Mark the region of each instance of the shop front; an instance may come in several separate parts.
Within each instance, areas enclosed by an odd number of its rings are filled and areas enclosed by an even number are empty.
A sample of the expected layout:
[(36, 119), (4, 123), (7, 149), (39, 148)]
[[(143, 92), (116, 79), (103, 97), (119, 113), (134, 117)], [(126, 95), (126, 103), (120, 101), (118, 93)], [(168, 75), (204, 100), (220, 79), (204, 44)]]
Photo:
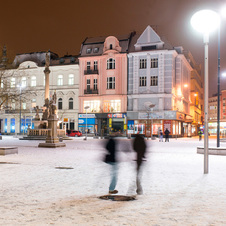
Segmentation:
[(97, 126), (95, 122), (96, 122), (95, 118), (96, 118), (95, 114), (79, 114), (78, 129), (80, 131), (84, 134), (87, 132), (87, 134), (94, 135), (95, 135), (95, 134), (97, 130)]

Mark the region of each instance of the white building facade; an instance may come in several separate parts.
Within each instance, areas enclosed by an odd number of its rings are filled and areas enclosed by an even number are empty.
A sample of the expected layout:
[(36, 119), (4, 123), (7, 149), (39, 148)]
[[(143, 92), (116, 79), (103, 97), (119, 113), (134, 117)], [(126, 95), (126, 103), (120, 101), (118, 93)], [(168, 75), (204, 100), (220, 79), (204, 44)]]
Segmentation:
[[(1, 133), (5, 134), (26, 133), (28, 127), (34, 128), (33, 120), (37, 112), (34, 108), (38, 106), (39, 110), (38, 110), (40, 118), (42, 118), (42, 109), (44, 104), (45, 92), (45, 76), (44, 71), (45, 67), (45, 52), (36, 53), (17, 55), (14, 61), (14, 69), (6, 69), (2, 75), (2, 79), (1, 89), (17, 94), (16, 98), (8, 98), (2, 106), (0, 118), (1, 120)], [(60, 58), (55, 54), (51, 52), (50, 71), (49, 89), (50, 91), (50, 99), (54, 92), (56, 92), (57, 98), (57, 113), (59, 120), (59, 128), (63, 128), (63, 124), (68, 129), (78, 129), (78, 109), (79, 105), (78, 101), (79, 79), (79, 67), (77, 57), (67, 56)], [(3, 87), (7, 85), (7, 90)]]

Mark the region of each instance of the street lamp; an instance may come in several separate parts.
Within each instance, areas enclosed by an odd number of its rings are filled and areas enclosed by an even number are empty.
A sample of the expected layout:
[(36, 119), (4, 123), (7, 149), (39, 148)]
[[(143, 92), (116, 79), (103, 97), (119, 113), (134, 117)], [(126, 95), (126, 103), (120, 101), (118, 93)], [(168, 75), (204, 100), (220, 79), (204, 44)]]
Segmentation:
[(192, 16), (191, 20), (191, 24), (194, 29), (203, 34), (204, 47), (205, 51), (204, 50), (205, 55), (204, 58), (205, 58), (204, 63), (204, 174), (208, 174), (208, 49), (209, 37), (209, 33), (213, 31), (219, 26), (220, 20), (220, 19), (217, 13), (211, 10), (202, 10), (197, 12)]
[(86, 136), (84, 140), (87, 140), (87, 109), (91, 108), (89, 106), (85, 106), (84, 108), (86, 111)]

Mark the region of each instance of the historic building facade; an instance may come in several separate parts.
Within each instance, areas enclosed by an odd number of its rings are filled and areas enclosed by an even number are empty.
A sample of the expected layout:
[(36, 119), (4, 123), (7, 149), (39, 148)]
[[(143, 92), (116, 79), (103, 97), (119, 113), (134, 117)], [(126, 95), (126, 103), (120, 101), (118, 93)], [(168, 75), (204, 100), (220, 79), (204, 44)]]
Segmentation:
[(181, 47), (175, 48), (171, 47), (167, 42), (162, 41), (153, 29), (149, 25), (142, 34), (137, 38), (133, 48), (128, 55), (128, 107), (127, 111), (128, 129), (128, 133), (135, 134), (138, 132), (147, 136), (154, 135), (158, 135), (159, 130), (165, 131), (168, 127), (172, 136), (191, 136), (191, 128), (192, 118), (190, 114), (190, 101), (191, 73), (192, 69), (189, 63), (183, 54)]
[[(33, 120), (37, 111), (35, 109), (38, 105), (40, 117), (42, 117), (42, 109), (44, 104), (45, 94), (45, 76), (44, 72), (45, 60), (45, 52), (36, 52), (38, 53), (21, 54), (17, 55), (10, 69), (5, 69), (1, 71), (1, 91), (9, 94), (1, 97), (1, 101), (4, 101), (1, 107), (1, 133), (26, 133), (28, 127), (32, 128), (34, 127)], [(78, 60), (76, 56), (67, 56), (59, 58), (57, 54), (50, 52), (50, 86), (49, 88), (51, 97), (56, 90), (57, 98), (57, 106), (58, 110), (57, 112), (59, 120), (59, 127), (62, 128), (64, 124), (67, 129), (78, 129), (78, 107), (79, 71)]]
[[(80, 88), (79, 95), (80, 105), (79, 109), (80, 113), (79, 122), (79, 129), (84, 132), (87, 126), (88, 130), (88, 133), (109, 134), (116, 132), (126, 136), (127, 126), (127, 56), (129, 45), (132, 35), (129, 36), (117, 38), (113, 36), (110, 36), (106, 38), (89, 38), (84, 41), (81, 48), (81, 55), (79, 59), (80, 71)], [(84, 113), (89, 113), (88, 115)]]

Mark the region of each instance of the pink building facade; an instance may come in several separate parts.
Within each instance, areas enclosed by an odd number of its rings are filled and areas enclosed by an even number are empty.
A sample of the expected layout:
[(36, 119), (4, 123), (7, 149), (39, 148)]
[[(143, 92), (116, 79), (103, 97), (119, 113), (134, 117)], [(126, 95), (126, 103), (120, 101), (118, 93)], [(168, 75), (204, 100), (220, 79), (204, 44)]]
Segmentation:
[(81, 49), (81, 57), (79, 58), (80, 70), (79, 105), (79, 128), (84, 134), (86, 131), (91, 134), (107, 135), (117, 133), (126, 135), (127, 121), (127, 64), (127, 55), (126, 51), (128, 50), (129, 36), (119, 41), (116, 37), (110, 36), (105, 39), (101, 38), (93, 39), (86, 39), (83, 43)]

